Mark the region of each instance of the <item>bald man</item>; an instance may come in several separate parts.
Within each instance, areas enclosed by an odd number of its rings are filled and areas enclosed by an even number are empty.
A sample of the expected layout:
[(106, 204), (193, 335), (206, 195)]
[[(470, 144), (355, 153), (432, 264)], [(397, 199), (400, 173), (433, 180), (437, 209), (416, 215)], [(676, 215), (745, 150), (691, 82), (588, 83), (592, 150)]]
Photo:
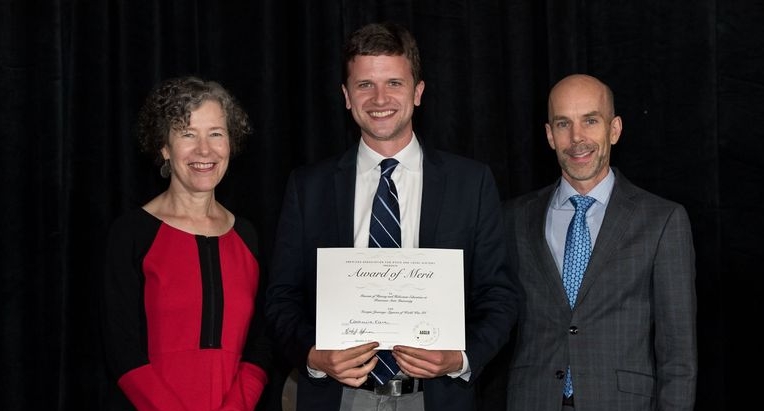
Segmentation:
[(592, 76), (577, 74), (561, 79), (549, 93), (546, 135), (549, 146), (555, 151), (561, 170), (561, 178), (552, 185), (505, 203), (504, 212), (510, 260), (527, 296), (517, 327), (517, 340), (509, 368), (507, 410), (557, 411), (575, 409), (590, 411), (693, 410), (697, 375), (695, 262), (690, 223), (684, 207), (632, 185), (610, 162), (611, 148), (620, 138), (623, 120), (615, 114), (611, 88)]

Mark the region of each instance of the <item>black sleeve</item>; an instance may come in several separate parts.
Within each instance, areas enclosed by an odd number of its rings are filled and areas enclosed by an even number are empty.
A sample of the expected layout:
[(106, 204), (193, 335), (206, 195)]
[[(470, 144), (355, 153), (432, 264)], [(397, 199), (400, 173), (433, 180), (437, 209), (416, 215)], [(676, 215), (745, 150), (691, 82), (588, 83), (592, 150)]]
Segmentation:
[[(273, 346), (270, 338), (265, 319), (265, 280), (266, 276), (261, 263), (260, 265), (259, 281), (255, 303), (255, 311), (249, 329), (242, 355), (242, 360), (251, 363), (255, 364), (270, 374), (273, 360)], [(241, 217), (236, 217), (235, 229), (257, 260), (258, 254), (258, 239), (256, 231), (250, 221)]]
[(147, 352), (147, 334), (144, 304), (144, 276), (142, 272), (142, 262), (155, 237), (161, 222), (141, 209), (137, 209), (126, 214), (114, 221), (110, 227), (105, 249), (105, 267), (101, 283), (100, 306), (101, 332), (107, 369), (110, 375), (116, 380), (128, 371), (149, 363)]

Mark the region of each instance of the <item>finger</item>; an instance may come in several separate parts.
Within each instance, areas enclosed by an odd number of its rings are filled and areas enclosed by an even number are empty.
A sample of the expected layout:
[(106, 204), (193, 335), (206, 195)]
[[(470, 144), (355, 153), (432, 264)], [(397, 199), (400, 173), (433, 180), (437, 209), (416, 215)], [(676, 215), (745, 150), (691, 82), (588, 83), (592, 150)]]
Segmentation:
[(431, 378), (440, 375), (440, 369), (438, 365), (430, 362), (425, 359), (420, 359), (405, 354), (401, 354), (395, 357), (398, 364), (403, 372), (411, 377), (420, 378)]
[(433, 376), (432, 374), (421, 368), (412, 366), (409, 364), (399, 364), (401, 371), (406, 375), (413, 378), (432, 378)]
[(409, 360), (420, 359), (426, 361), (431, 361), (431, 357), (433, 357), (434, 352), (429, 350), (406, 346), (396, 345), (393, 349), (393, 354), (396, 354), (404, 356), (404, 358)]
[(334, 351), (332, 353), (332, 362), (337, 370), (342, 370), (361, 366), (374, 356), (374, 347), (376, 347), (377, 343), (373, 342), (359, 346), (353, 347), (347, 349)]
[(357, 387), (358, 387), (362, 385), (367, 381), (368, 377), (368, 376), (364, 375), (364, 376), (356, 378), (346, 378), (339, 381), (342, 383), (350, 386)]
[(379, 346), (379, 342), (370, 342), (368, 343), (353, 347), (343, 350), (345, 352), (351, 357), (355, 357), (366, 353), (373, 352), (373, 350)]
[(372, 351), (365, 352), (353, 357), (349, 358), (342, 363), (342, 369), (355, 369), (368, 366), (369, 362), (373, 361), (371, 367), (373, 368), (377, 361), (374, 350), (370, 350)]
[(372, 358), (366, 361), (363, 365), (359, 367), (359, 371), (365, 373), (363, 374), (367, 375), (373, 370), (376, 365), (378, 361), (378, 357), (374, 356)]
[(359, 385), (363, 383), (367, 378), (369, 374), (376, 364), (376, 359), (375, 359), (359, 367), (353, 367), (331, 375), (332, 377), (339, 381), (349, 385), (357, 386), (352, 384), (352, 380), (362, 379)]
[(409, 363), (415, 366), (422, 366), (422, 363), (430, 362), (427, 356), (418, 355), (421, 353), (415, 352), (397, 351), (393, 351), (392, 354), (395, 359), (398, 363)]

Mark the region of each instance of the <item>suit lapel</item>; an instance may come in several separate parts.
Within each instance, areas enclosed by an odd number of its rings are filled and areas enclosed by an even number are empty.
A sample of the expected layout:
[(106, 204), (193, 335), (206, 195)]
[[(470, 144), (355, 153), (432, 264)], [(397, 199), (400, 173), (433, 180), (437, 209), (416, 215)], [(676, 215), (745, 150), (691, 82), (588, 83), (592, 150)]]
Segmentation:
[(352, 148), (347, 150), (339, 160), (334, 175), (335, 208), (336, 212), (335, 214), (337, 225), (339, 245), (347, 247), (354, 247), (354, 199), (358, 143)]
[(435, 243), (435, 235), (438, 221), (443, 203), (442, 199), (444, 194), (446, 184), (443, 167), (443, 163), (441, 158), (436, 151), (422, 146), (423, 154), (423, 171), (422, 201), (420, 219), (419, 246), (423, 248), (430, 247)]
[(540, 265), (540, 271), (545, 278), (549, 286), (558, 297), (558, 300), (562, 303), (561, 306), (568, 307), (567, 296), (562, 283), (560, 272), (555, 262), (546, 240), (545, 230), (547, 213), (550, 200), (556, 186), (556, 184), (546, 188), (527, 204), (528, 215), (526, 232), (528, 233), (533, 257)]
[(583, 300), (591, 287), (605, 269), (609, 258), (617, 248), (628, 224), (632, 217), (635, 207), (635, 203), (632, 199), (634, 186), (614, 169), (616, 173), (616, 180), (594, 248), (577, 297), (577, 304)]

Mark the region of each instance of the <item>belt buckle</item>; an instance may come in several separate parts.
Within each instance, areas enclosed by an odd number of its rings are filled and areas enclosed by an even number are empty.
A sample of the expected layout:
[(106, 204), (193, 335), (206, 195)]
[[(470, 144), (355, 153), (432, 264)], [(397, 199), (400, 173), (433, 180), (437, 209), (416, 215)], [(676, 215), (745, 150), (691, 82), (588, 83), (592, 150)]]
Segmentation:
[(374, 390), (375, 394), (380, 395), (394, 396), (397, 397), (402, 395), (402, 380), (398, 379), (391, 379), (385, 385), (375, 387)]

